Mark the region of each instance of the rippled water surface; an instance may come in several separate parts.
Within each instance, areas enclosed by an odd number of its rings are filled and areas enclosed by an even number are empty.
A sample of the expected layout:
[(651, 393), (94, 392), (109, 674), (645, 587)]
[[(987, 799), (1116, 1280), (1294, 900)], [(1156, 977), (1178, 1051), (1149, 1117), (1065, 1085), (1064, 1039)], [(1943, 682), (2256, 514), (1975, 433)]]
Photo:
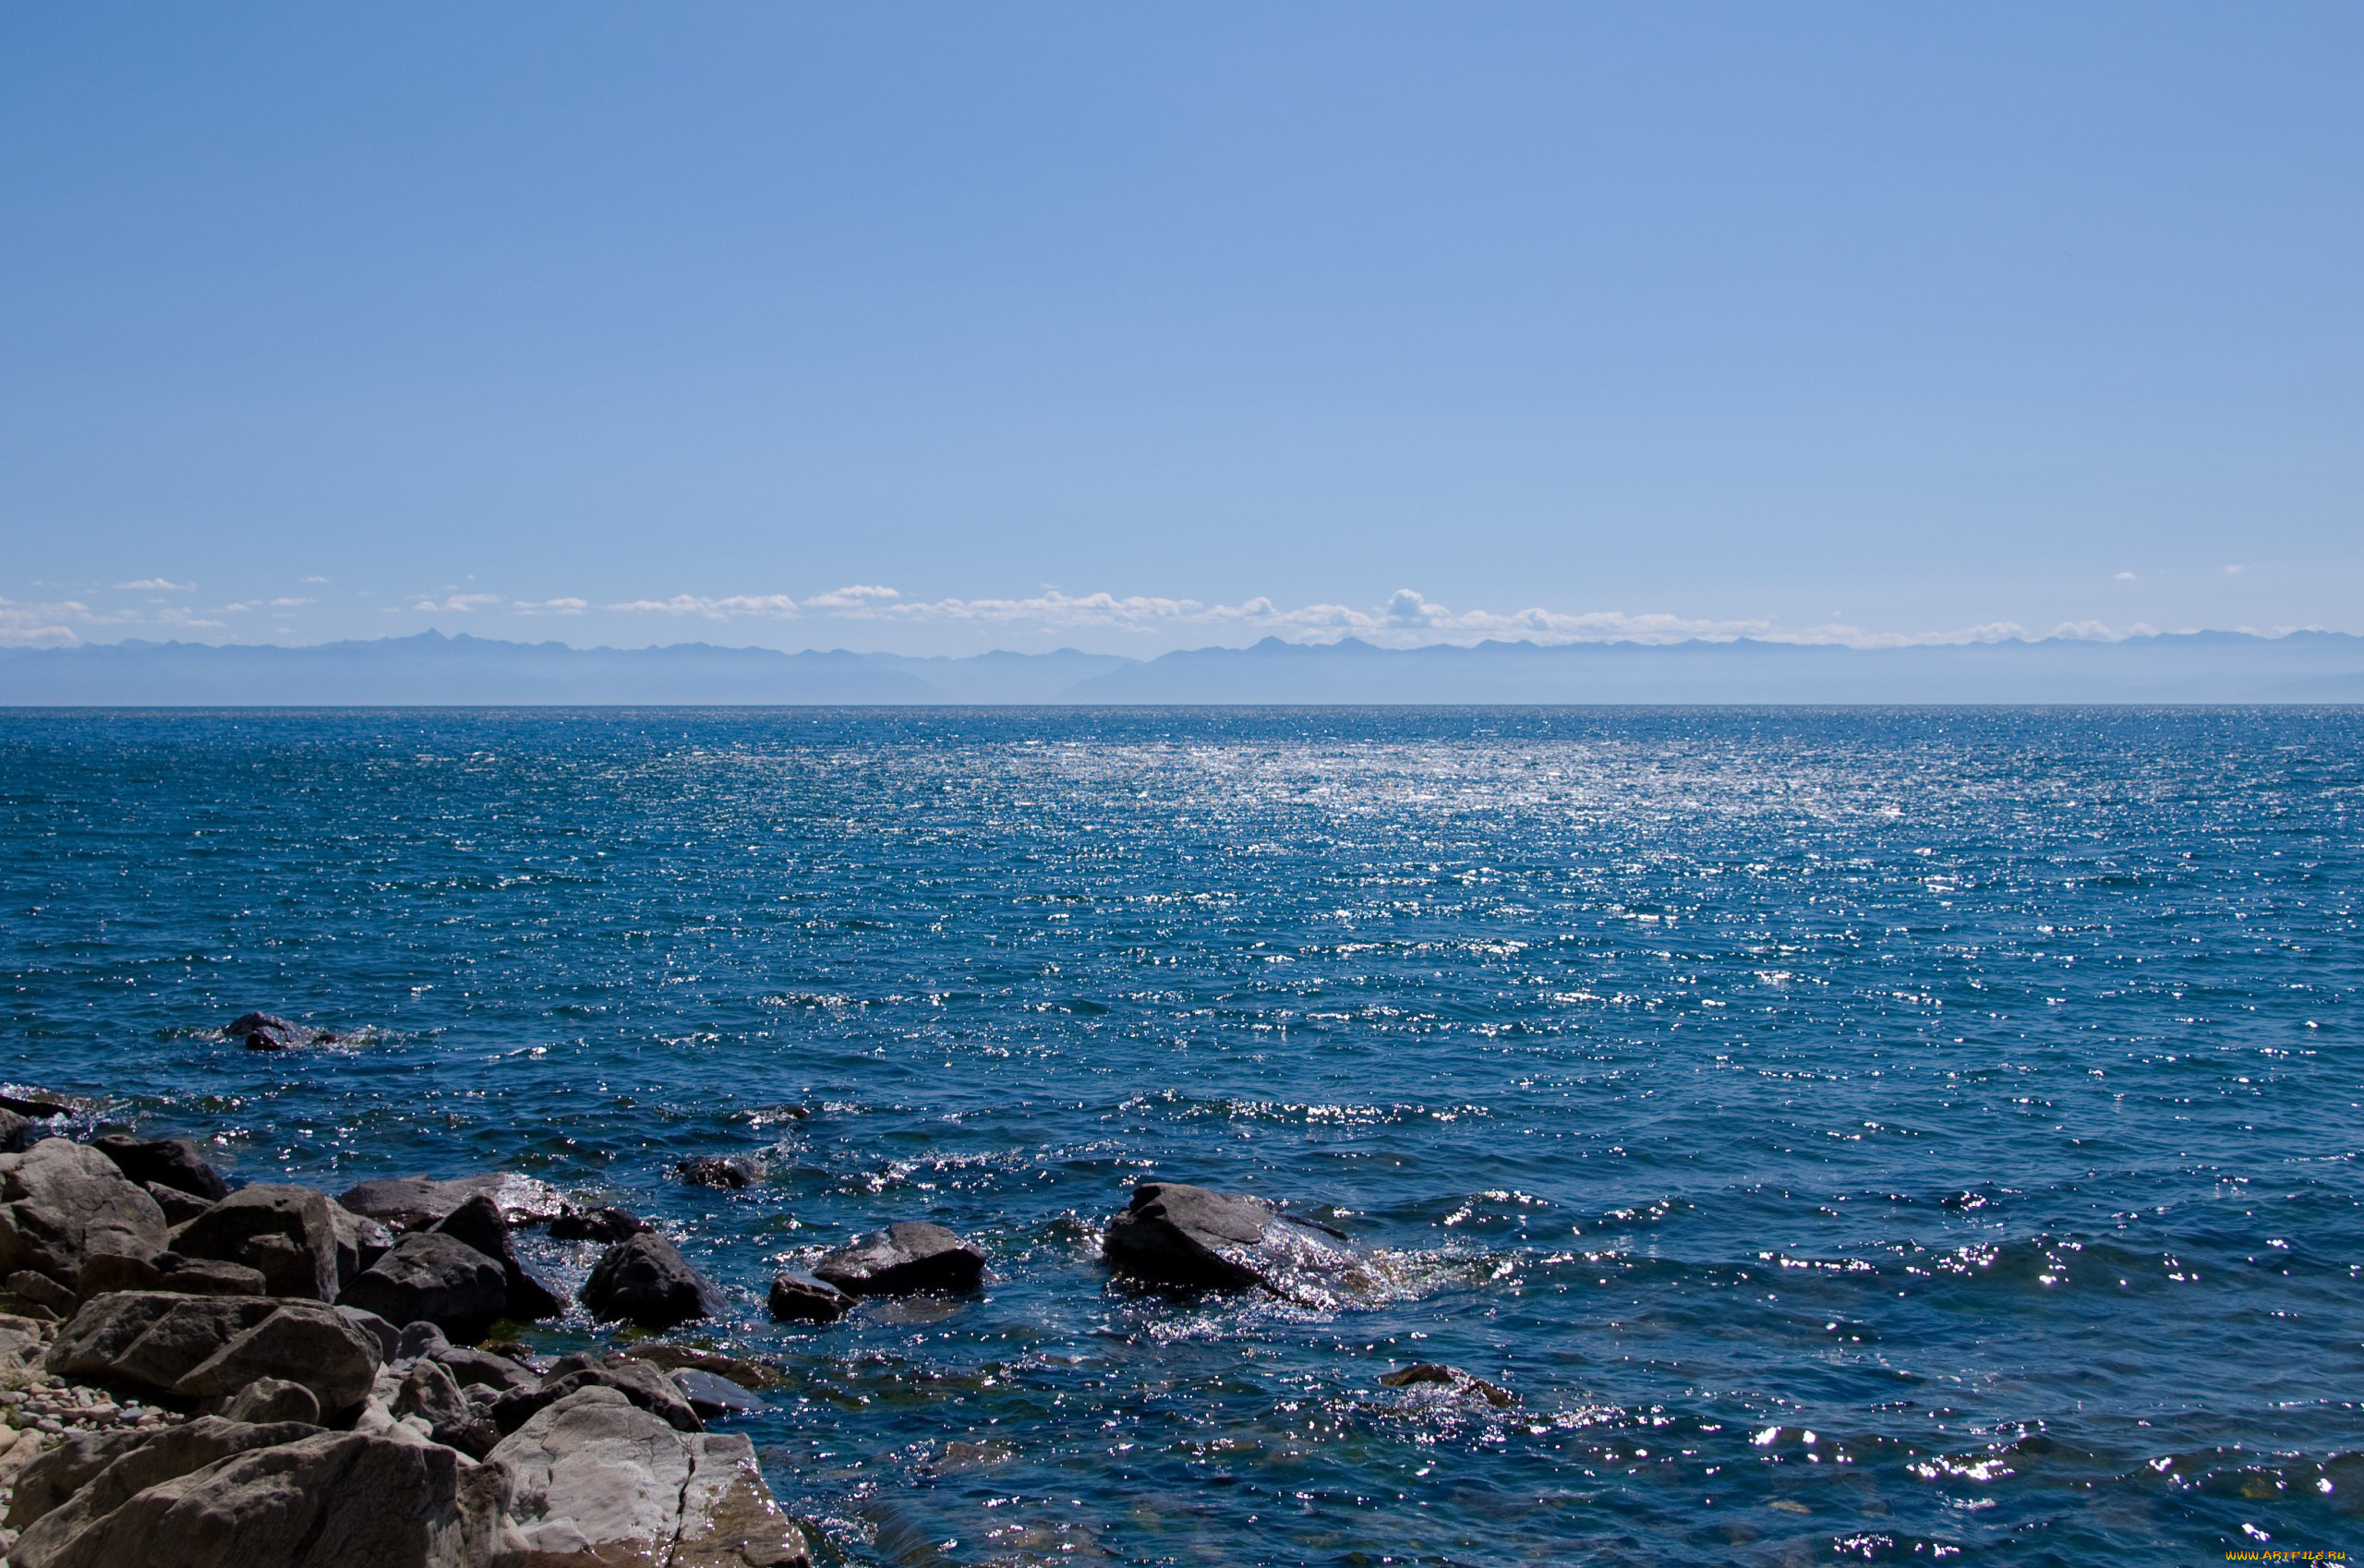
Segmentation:
[[(2358, 1047), (2364, 714), (2354, 711), (563, 712), (0, 715), (0, 919), (9, 1079), (100, 1101), (111, 1120), (211, 1140), (235, 1176), (343, 1186), (368, 1175), (513, 1168), (657, 1215), (737, 1304), (703, 1339), (786, 1366), (778, 1409), (746, 1423), (782, 1496), (848, 1563), (1486, 1563), (1900, 1561), (2190, 1564), (2249, 1547), (2364, 1549), (2364, 1081)], [(1382, 1297), (1335, 1311), (1130, 1294), (1098, 1265), (1097, 1227), (1151, 1175), (1268, 1193), (1376, 1250)], [(761, 1300), (771, 1272), (900, 1218), (933, 1218), (979, 1240), (993, 1273), (978, 1298), (871, 1305), (827, 1329), (772, 1326)], [(250, 1054), (209, 1031), (250, 1007), (360, 1034), (312, 1055)], [(1377, 1380), (1412, 1360), (1448, 1361), (1516, 1393), (1510, 1409)], [(760, 1156), (767, 1179), (740, 1194), (681, 1187), (665, 1173), (689, 1152)], [(591, 1253), (536, 1240), (544, 1267), (577, 1283)], [(573, 1321), (537, 1333), (553, 1350), (589, 1333)]]

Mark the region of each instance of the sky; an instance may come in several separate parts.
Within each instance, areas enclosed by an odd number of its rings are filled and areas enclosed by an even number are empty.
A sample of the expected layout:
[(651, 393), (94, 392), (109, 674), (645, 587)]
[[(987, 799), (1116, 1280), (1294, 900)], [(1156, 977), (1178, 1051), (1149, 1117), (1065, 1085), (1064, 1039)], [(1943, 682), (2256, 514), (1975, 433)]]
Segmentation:
[(658, 4), (119, 5), (0, 7), (0, 645), (152, 639), (304, 643), (425, 631), (622, 646), (683, 641), (930, 653), (1075, 646), (1140, 655), (1269, 636), (1388, 642), (1754, 635), (1863, 643), (2364, 623), (2364, 6), (2337, 4)]

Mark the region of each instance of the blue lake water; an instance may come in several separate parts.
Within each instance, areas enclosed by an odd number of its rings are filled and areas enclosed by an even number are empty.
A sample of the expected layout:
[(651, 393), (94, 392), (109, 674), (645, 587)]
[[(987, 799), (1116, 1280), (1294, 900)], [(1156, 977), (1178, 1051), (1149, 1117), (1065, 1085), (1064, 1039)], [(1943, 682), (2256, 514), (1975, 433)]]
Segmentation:
[[(368, 1175), (514, 1169), (655, 1215), (734, 1297), (733, 1318), (686, 1336), (786, 1365), (780, 1407), (747, 1422), (776, 1488), (842, 1562), (862, 1563), (2197, 1562), (2253, 1547), (2364, 1550), (2364, 1059), (2359, 1059), (2364, 711), (2314, 710), (597, 711), (0, 715), (0, 930), (8, 1080), (99, 1101), (108, 1120), (210, 1140), (234, 1176), (344, 1186)], [(1098, 1263), (1097, 1229), (1151, 1176), (1269, 1194), (1373, 1248), (1385, 1290), (1338, 1312), (1128, 1292)], [(873, 1305), (826, 1329), (770, 1324), (761, 1297), (773, 1270), (904, 1218), (937, 1220), (982, 1244), (993, 1272), (977, 1298)], [(211, 1031), (255, 1007), (360, 1035), (308, 1054), (251, 1054)], [(1512, 1409), (1377, 1382), (1409, 1361), (1447, 1361), (1514, 1392)], [(669, 1180), (685, 1153), (759, 1156), (767, 1179), (737, 1194)], [(531, 1239), (539, 1264), (576, 1284), (595, 1250)], [(589, 1341), (573, 1320), (537, 1333), (551, 1350)]]

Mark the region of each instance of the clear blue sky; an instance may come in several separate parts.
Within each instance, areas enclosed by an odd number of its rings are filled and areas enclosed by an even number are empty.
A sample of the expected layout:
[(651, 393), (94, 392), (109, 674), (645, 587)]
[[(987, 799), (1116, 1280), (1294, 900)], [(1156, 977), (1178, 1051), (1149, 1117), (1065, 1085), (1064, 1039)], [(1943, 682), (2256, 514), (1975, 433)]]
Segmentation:
[(13, 6), (0, 17), (0, 640), (320, 640), (423, 630), (628, 644), (685, 640), (942, 651), (1072, 645), (1133, 651), (1357, 630), (1388, 640), (1766, 629), (1780, 634), (1937, 636), (1996, 625), (2364, 627), (2364, 5), (1797, 5), (606, 4)]

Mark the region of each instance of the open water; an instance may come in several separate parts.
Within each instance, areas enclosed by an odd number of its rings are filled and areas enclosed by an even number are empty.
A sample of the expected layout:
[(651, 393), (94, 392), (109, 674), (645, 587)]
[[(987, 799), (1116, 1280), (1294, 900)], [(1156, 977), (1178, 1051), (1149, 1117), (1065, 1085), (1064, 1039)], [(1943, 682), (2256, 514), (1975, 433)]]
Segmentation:
[[(233, 1175), (342, 1187), (368, 1175), (517, 1169), (655, 1215), (735, 1298), (733, 1318), (689, 1336), (786, 1365), (779, 1408), (746, 1422), (781, 1497), (849, 1563), (2198, 1563), (2246, 1550), (2364, 1550), (2364, 1058), (2359, 1058), (2364, 713), (2348, 710), (593, 711), (0, 715), (0, 1077), (97, 1101), (107, 1120), (211, 1140)], [(1284, 1198), (1378, 1252), (1382, 1295), (1336, 1312), (1128, 1292), (1098, 1264), (1097, 1228), (1152, 1175)], [(938, 1220), (983, 1244), (993, 1272), (977, 1298), (873, 1305), (826, 1329), (771, 1325), (760, 1301), (773, 1270), (904, 1217)], [(255, 1007), (359, 1035), (306, 1055), (251, 1054), (210, 1031)], [(1516, 1393), (1511, 1409), (1377, 1381), (1412, 1360), (1448, 1361)], [(740, 1194), (681, 1186), (666, 1173), (691, 1152), (760, 1156), (768, 1179)], [(593, 1250), (533, 1241), (541, 1266), (578, 1283)], [(533, 1336), (553, 1351), (589, 1336), (572, 1321)]]

